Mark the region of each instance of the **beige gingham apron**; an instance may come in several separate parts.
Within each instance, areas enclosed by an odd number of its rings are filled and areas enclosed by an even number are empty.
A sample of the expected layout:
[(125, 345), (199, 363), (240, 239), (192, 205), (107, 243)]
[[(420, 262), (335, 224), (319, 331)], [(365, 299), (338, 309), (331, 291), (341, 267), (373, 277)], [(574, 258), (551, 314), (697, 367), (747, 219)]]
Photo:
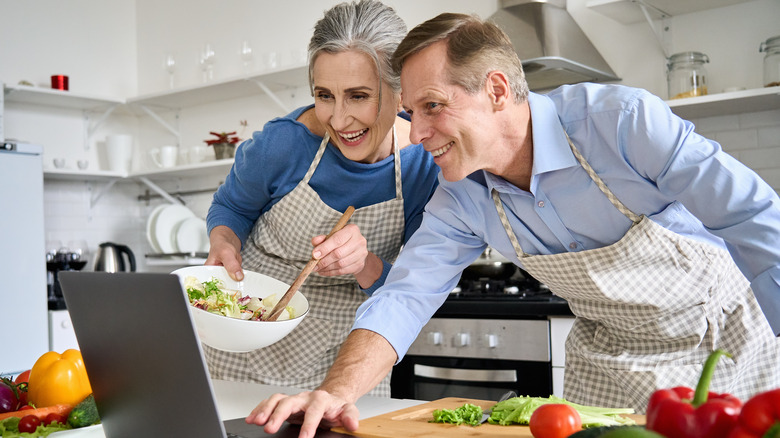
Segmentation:
[(649, 396), (655, 389), (682, 386), (695, 388), (704, 361), (713, 350), (722, 349), (732, 354), (733, 358), (721, 357), (710, 388), (716, 392), (728, 392), (744, 400), (757, 392), (780, 386), (780, 340), (775, 338), (746, 280), (726, 251), (671, 232), (646, 217), (634, 214), (614, 196), (569, 139), (571, 150), (594, 182), (616, 207), (634, 223), (622, 239), (613, 244), (599, 249), (549, 255), (530, 255), (524, 253), (509, 223), (498, 193), (494, 188), (492, 194), (499, 216), (525, 271), (546, 285), (557, 295), (566, 299), (577, 318), (566, 342), (564, 398), (582, 404), (610, 407), (630, 407), (641, 413), (645, 413)]
[[(310, 303), (310, 313), (291, 334), (273, 345), (247, 353), (232, 353), (204, 347), (212, 378), (249, 381), (267, 384), (313, 389), (321, 383), (353, 325), (357, 308), (368, 298), (360, 289), (352, 275), (325, 277), (314, 272), (307, 279), (300, 290)], [(343, 214), (326, 205), (309, 185), (309, 181), (314, 173), (327, 146), (330, 136), (326, 134), (305, 176), (293, 190), (259, 218), (242, 252), (244, 268), (263, 273), (291, 285), (311, 256), (313, 236), (327, 234)], [(368, 250), (391, 263), (397, 258), (402, 243), (405, 222), (403, 200), (400, 156), (394, 132), (395, 199), (356, 209), (349, 222), (358, 226), (367, 241)], [(390, 397), (390, 374), (368, 394), (376, 396)], [(376, 180), (375, 184), (385, 184), (390, 182)]]

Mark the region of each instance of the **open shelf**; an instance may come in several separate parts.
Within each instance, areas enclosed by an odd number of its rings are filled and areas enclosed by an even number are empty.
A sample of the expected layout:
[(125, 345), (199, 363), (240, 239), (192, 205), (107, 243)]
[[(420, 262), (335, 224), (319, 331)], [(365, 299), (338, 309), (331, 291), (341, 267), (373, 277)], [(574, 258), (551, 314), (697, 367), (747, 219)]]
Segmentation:
[(127, 100), (127, 104), (149, 105), (170, 108), (179, 108), (205, 104), (206, 103), (245, 97), (261, 94), (265, 91), (257, 83), (261, 82), (272, 92), (301, 86), (307, 84), (307, 68), (303, 66), (296, 67), (276, 69), (259, 75), (235, 77), (219, 81), (162, 92), (139, 96)]
[(143, 177), (152, 180), (160, 180), (173, 179), (183, 177), (193, 177), (205, 173), (213, 174), (218, 173), (224, 173), (226, 176), (234, 162), (234, 158), (217, 160), (200, 163), (177, 166), (170, 168), (137, 171), (126, 174), (104, 170), (84, 170), (62, 169), (44, 169), (44, 179), (55, 180), (105, 181), (108, 180), (119, 180), (124, 179), (133, 180)]
[[(654, 19), (661, 18), (660, 11), (670, 16), (674, 16), (743, 3), (751, 0), (642, 0), (641, 2), (649, 6), (648, 11)], [(629, 24), (646, 21), (641, 10), (637, 0), (590, 0), (586, 2), (586, 7), (619, 22)]]
[(99, 97), (86, 94), (24, 85), (10, 86), (5, 85), (4, 90), (5, 101), (10, 102), (29, 103), (54, 107), (87, 110), (123, 104), (125, 103), (124, 99)]
[(780, 109), (780, 86), (730, 92), (687, 98), (670, 100), (666, 101), (674, 113), (683, 118), (687, 119), (763, 111)]

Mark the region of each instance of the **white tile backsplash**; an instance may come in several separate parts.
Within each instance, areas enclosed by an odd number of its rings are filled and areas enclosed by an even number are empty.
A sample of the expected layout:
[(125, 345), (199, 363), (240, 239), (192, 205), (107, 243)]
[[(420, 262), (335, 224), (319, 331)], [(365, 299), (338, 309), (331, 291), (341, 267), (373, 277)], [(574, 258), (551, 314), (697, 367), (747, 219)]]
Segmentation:
[[(149, 215), (155, 207), (168, 201), (156, 197), (148, 202), (137, 198), (146, 193), (146, 185), (130, 181), (117, 183), (107, 188), (107, 182), (85, 182), (50, 180), (45, 181), (44, 202), (46, 237), (48, 242), (59, 241), (64, 247), (71, 241), (82, 239), (86, 241), (90, 251), (90, 261), (85, 270), (92, 270), (99, 243), (112, 242), (127, 245), (133, 251), (139, 271), (173, 271), (177, 266), (165, 267), (148, 267), (145, 255), (153, 251), (146, 238), (147, 220)], [(186, 204), (197, 216), (205, 219), (213, 194), (205, 193), (183, 197)], [(173, 187), (178, 191), (189, 185), (197, 186), (199, 182), (182, 180)], [(102, 194), (95, 200), (98, 193)]]

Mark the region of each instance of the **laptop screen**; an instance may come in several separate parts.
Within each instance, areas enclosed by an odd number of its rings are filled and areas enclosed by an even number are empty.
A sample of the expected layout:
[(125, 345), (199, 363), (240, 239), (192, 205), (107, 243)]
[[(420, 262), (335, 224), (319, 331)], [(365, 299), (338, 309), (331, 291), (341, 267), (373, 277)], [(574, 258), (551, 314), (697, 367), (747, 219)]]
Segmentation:
[(188, 308), (188, 303), (177, 276), (171, 274), (80, 272), (60, 272), (59, 279), (89, 377), (106, 437), (179, 436), (212, 438), (226, 435), (218, 414), (212, 388), (198, 338)]

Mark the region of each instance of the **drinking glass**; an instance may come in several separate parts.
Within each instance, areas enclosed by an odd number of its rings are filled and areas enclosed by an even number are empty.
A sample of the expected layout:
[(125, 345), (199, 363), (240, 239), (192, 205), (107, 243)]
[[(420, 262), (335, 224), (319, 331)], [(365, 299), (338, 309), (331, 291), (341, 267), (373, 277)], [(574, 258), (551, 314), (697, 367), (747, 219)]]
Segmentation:
[(249, 41), (245, 40), (241, 42), (240, 54), (242, 61), (244, 72), (247, 75), (252, 71), (254, 62), (254, 55), (253, 50)]
[(203, 75), (203, 81), (206, 82), (213, 80), (214, 76), (215, 52), (211, 44), (207, 43), (203, 47), (200, 58), (200, 63)]
[(174, 88), (174, 75), (176, 67), (176, 61), (174, 53), (166, 53), (164, 60), (164, 67), (168, 74), (169, 78), (169, 88), (172, 89)]

